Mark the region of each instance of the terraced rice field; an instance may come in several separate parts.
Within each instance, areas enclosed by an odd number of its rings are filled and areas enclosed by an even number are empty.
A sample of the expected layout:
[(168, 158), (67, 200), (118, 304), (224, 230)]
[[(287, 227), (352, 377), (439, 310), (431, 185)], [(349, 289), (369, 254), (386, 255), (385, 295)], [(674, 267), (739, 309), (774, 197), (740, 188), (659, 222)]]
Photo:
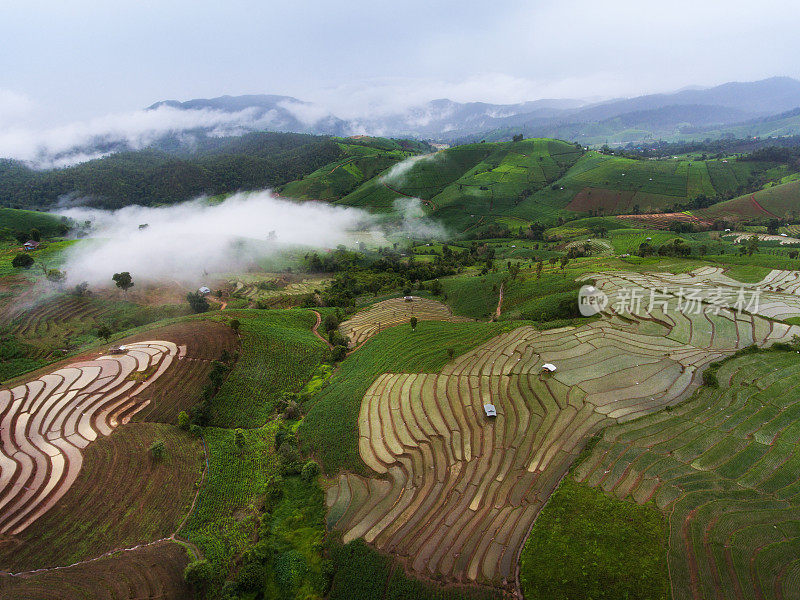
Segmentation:
[[(589, 241), (589, 248), (591, 253), (595, 255), (602, 254), (608, 254), (613, 253), (613, 249), (611, 243), (606, 240), (594, 238)], [(565, 245), (564, 250), (569, 250), (573, 248), (584, 249), (586, 245), (586, 240), (576, 240)]]
[(57, 503), (78, 477), (83, 459), (83, 450), (101, 435), (108, 437), (116, 427), (127, 422), (149, 402), (136, 396), (159, 378), (179, 355), (179, 348), (171, 341), (144, 341), (129, 344), (124, 354), (102, 355), (95, 359), (76, 362), (9, 390), (0, 390), (0, 535), (18, 535)]
[(575, 471), (575, 478), (612, 494), (642, 503), (652, 500), (670, 516), (669, 560), (673, 597), (677, 600), (707, 598), (797, 598), (800, 572), (800, 475), (797, 445), (800, 438), (797, 416), (800, 412), (800, 364), (794, 351), (747, 354), (725, 363), (718, 371), (719, 389), (704, 387), (691, 399), (669, 412), (662, 412), (607, 429), (592, 453)]
[(339, 330), (350, 339), (350, 348), (358, 347), (381, 330), (409, 322), (413, 315), (420, 321), (431, 320), (457, 322), (464, 322), (470, 319), (453, 315), (449, 306), (437, 301), (414, 296), (412, 301), (406, 301), (402, 298), (391, 299), (376, 303), (365, 310), (358, 313), (351, 319), (342, 323)]
[(13, 577), (0, 575), (0, 596), (5, 600), (189, 600), (195, 597), (182, 575), (187, 562), (186, 550), (176, 543), (164, 540), (110, 556), (64, 568), (45, 570)]
[(84, 297), (76, 297), (62, 294), (50, 297), (25, 308), (13, 307), (0, 313), (0, 327), (6, 326), (9, 333), (24, 341), (30, 348), (29, 357), (39, 359), (49, 357), (56, 348), (63, 348), (65, 344), (78, 345), (96, 339), (95, 332), (98, 327), (103, 324), (112, 326), (113, 330), (126, 329), (155, 321), (161, 319), (185, 314), (185, 308), (177, 305), (154, 307), (139, 306), (131, 303), (119, 301), (104, 301), (99, 299)]
[[(118, 548), (129, 548), (168, 537), (177, 529), (193, 501), (196, 493), (195, 484), (200, 478), (204, 461), (203, 448), (199, 439), (173, 426), (153, 423), (128, 423), (117, 428), (112, 436), (100, 438), (85, 449), (80, 471), (74, 483), (58, 502), (20, 534), (0, 539), (0, 570), (15, 573), (70, 564), (93, 558)], [(153, 461), (148, 450), (155, 439), (165, 442), (165, 457)]]
[[(699, 386), (699, 374), (707, 365), (753, 343), (764, 347), (800, 333), (800, 329), (745, 312), (738, 314), (729, 309), (687, 314), (677, 312), (673, 296), (662, 309), (617, 315), (612, 307), (604, 319), (583, 326), (540, 331), (528, 326), (515, 329), (448, 363), (439, 373), (385, 373), (375, 380), (362, 401), (359, 424), (361, 458), (377, 474), (370, 478), (345, 473), (328, 489), (329, 525), (341, 531), (345, 542), (361, 537), (379, 549), (395, 554), (419, 575), (461, 582), (475, 581), (498, 586), (514, 586), (519, 552), (533, 521), (590, 436), (601, 428), (651, 413), (683, 399)], [(607, 293), (636, 281), (652, 289), (664, 283), (705, 282), (705, 288), (714, 288), (727, 279), (716, 269), (682, 275), (605, 274), (593, 276)], [(800, 299), (783, 291), (763, 307), (763, 314), (800, 314)], [(497, 407), (497, 418), (485, 418), (482, 405), (489, 401)], [(557, 364), (556, 374), (539, 373), (544, 362)], [(798, 274), (776, 274), (772, 281), (782, 281)]]
[(765, 234), (756, 234), (748, 232), (733, 232), (722, 236), (725, 238), (729, 238), (733, 237), (733, 243), (741, 243), (746, 240), (748, 240), (754, 235), (758, 235), (759, 241), (768, 242), (777, 242), (783, 245), (796, 244), (800, 244), (800, 239), (794, 237)]
[(149, 386), (138, 393), (137, 398), (142, 406), (133, 418), (134, 421), (145, 421), (169, 423), (174, 424), (180, 411), (187, 411), (196, 404), (204, 386), (208, 383), (208, 374), (212, 367), (211, 363), (219, 358), (224, 350), (232, 354), (238, 346), (237, 335), (226, 325), (206, 320), (189, 320), (150, 330), (125, 339), (134, 342), (144, 340), (150, 337), (169, 340), (179, 348), (178, 356), (171, 366), (162, 376), (158, 385)]
[[(633, 296), (629, 290), (644, 290), (634, 312), (648, 313), (657, 318), (664, 318), (661, 314), (665, 301), (670, 313), (667, 318), (668, 322), (678, 318), (675, 309), (679, 301), (685, 306), (691, 305), (691, 311), (700, 313), (682, 316), (678, 322), (690, 321), (680, 326), (680, 339), (690, 343), (699, 336), (711, 337), (713, 328), (694, 317), (705, 315), (707, 308), (715, 319), (721, 314), (731, 317), (725, 307), (735, 309), (738, 302), (749, 312), (766, 318), (783, 320), (800, 315), (800, 271), (772, 270), (759, 282), (745, 283), (726, 276), (722, 267), (703, 267), (686, 274), (612, 272), (583, 276), (587, 280), (592, 279), (610, 298), (612, 308), (623, 302), (631, 309)], [(739, 341), (745, 346), (755, 342), (759, 336), (754, 328), (753, 334)], [(756, 291), (758, 301), (750, 305)], [(722, 329), (712, 335), (726, 335)], [(659, 310), (650, 310), (651, 304)], [(737, 323), (743, 316), (738, 314)], [(765, 326), (759, 322), (759, 328)]]
[(319, 277), (310, 277), (292, 281), (276, 277), (274, 280), (268, 281), (263, 280), (254, 282), (235, 281), (233, 295), (253, 302), (279, 298), (285, 296), (304, 296), (322, 288), (329, 282), (331, 278)]

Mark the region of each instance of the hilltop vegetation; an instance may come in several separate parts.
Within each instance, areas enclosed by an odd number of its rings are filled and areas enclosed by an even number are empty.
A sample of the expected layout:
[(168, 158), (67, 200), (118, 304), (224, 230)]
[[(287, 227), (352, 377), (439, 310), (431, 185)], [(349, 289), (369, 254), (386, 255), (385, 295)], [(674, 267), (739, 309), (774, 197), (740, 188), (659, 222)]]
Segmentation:
[(796, 220), (800, 214), (800, 180), (793, 180), (756, 191), (712, 206), (699, 212), (701, 216), (712, 218), (721, 218), (738, 222), (753, 220), (765, 221), (775, 219), (787, 219)]
[(386, 174), (365, 184), (338, 202), (345, 204), (387, 210), (391, 209), (395, 200), (402, 197), (420, 198), (427, 207), (427, 212), (459, 230), (478, 225), (488, 218), (511, 214), (515, 208), (536, 192), (557, 180), (581, 155), (582, 149), (566, 142), (544, 139), (492, 144), (472, 144), (459, 146), (417, 159), (403, 172)]
[(772, 181), (780, 181), (790, 175), (798, 166), (781, 156), (761, 152), (747, 158), (721, 157), (712, 159), (692, 157), (665, 158), (650, 160), (585, 150), (579, 146), (556, 140), (528, 139), (511, 142), (465, 144), (427, 155), (416, 156), (398, 165), (399, 151), (369, 150), (327, 165), (300, 181), (285, 186), (282, 193), (386, 212), (395, 211), (404, 199), (420, 198), (426, 214), (445, 224), (450, 230), (470, 236), (502, 237), (521, 232), (529, 236), (528, 227), (537, 222), (552, 225), (579, 215), (647, 213), (701, 209), (743, 193), (755, 191)]
[(278, 188), (281, 195), (296, 199), (335, 201), (347, 195), (360, 185), (406, 158), (419, 152), (428, 150), (428, 146), (422, 143), (405, 140), (398, 141), (379, 138), (341, 139), (336, 141), (342, 153), (342, 159), (328, 164), (298, 180)]
[(691, 399), (673, 409), (609, 428), (574, 474), (576, 479), (618, 498), (659, 508), (670, 521), (668, 555), (673, 598), (752, 596), (766, 598), (788, 597), (796, 592), (798, 534), (796, 526), (798, 478), (796, 445), (798, 404), (795, 390), (798, 380), (795, 346), (783, 344), (778, 351), (746, 351), (712, 368), (714, 375)]

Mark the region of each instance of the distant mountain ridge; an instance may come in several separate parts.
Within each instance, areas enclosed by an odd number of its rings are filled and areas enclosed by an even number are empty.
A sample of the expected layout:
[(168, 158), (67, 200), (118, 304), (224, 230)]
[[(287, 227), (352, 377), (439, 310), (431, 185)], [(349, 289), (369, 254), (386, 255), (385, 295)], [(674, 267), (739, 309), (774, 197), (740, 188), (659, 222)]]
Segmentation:
[[(437, 99), (395, 114), (354, 119), (342, 119), (319, 106), (289, 96), (271, 95), (226, 96), (185, 101), (167, 100), (153, 104), (150, 109), (166, 106), (183, 110), (211, 110), (229, 112), (251, 111), (255, 123), (270, 130), (335, 135), (371, 134), (398, 137), (411, 137), (445, 141), (474, 141), (484, 135), (489, 139), (502, 139), (516, 130), (527, 135), (558, 137), (589, 144), (608, 142), (623, 143), (639, 139), (691, 137), (709, 131), (712, 137), (725, 134), (724, 129), (753, 122), (768, 123), (772, 117), (785, 120), (786, 114), (800, 107), (800, 81), (787, 77), (774, 77), (754, 82), (732, 82), (709, 88), (685, 88), (681, 91), (590, 103), (575, 99), (549, 99), (510, 104), (495, 104), (480, 102), (461, 103), (446, 99)], [(768, 127), (759, 126), (760, 135), (768, 135)]]

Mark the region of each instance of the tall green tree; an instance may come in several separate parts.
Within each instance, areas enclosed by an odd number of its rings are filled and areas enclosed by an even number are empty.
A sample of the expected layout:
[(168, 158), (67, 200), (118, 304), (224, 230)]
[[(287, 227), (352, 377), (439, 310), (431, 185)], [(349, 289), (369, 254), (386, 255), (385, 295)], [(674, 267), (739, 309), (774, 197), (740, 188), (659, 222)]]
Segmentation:
[(117, 287), (127, 294), (127, 292), (130, 288), (134, 286), (134, 283), (130, 272), (126, 272), (116, 273), (111, 277)]

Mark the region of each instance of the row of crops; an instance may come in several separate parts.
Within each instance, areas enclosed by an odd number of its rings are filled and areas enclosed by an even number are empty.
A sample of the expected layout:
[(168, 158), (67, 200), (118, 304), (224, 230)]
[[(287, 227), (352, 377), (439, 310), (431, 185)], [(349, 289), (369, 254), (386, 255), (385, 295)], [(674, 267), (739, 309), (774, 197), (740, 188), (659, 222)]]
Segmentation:
[(236, 367), (214, 398), (212, 424), (221, 427), (258, 427), (264, 424), (284, 392), (298, 392), (314, 372), (321, 360), (326, 356), (327, 346), (310, 331), (316, 320), (315, 315), (309, 311), (285, 310), (255, 311), (231, 311), (230, 316), (241, 321), (242, 350)]
[(216, 577), (225, 577), (229, 571), (231, 559), (248, 547), (258, 530), (261, 503), (269, 485), (279, 473), (279, 459), (274, 450), (277, 425), (270, 425), (262, 428), (243, 430), (244, 439), (237, 443), (235, 430), (210, 427), (204, 429), (203, 435), (207, 450), (209, 463), (203, 487), (193, 512), (180, 534), (199, 547), (204, 557), (214, 567)]
[[(0, 562), (5, 570), (20, 571), (67, 565), (92, 558), (117, 548), (131, 547), (167, 537), (173, 533), (187, 512), (196, 492), (195, 485), (202, 469), (203, 453), (199, 440), (173, 426), (153, 423), (133, 423), (122, 426), (109, 437), (103, 436), (86, 448), (77, 478), (55, 507), (45, 513), (16, 537), (17, 544), (0, 546)], [(166, 454), (159, 460), (150, 460), (148, 450), (154, 440), (164, 441)]]

